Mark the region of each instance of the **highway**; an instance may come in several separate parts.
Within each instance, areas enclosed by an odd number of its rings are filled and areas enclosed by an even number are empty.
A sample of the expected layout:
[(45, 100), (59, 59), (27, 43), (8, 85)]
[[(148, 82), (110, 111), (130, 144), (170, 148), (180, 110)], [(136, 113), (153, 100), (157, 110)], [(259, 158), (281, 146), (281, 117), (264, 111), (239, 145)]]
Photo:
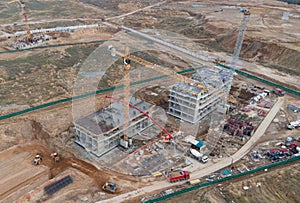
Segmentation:
[[(186, 169), (192, 172), (191, 175), (191, 179), (201, 178), (210, 174), (214, 172), (229, 166), (233, 163), (237, 162), (249, 152), (263, 135), (270, 124), (283, 104), (284, 100), (281, 96), (274, 105), (260, 125), (258, 127), (253, 135), (243, 147), (238, 150), (235, 154), (230, 157), (228, 157), (221, 159), (216, 163), (211, 162), (204, 165), (198, 162), (197, 166), (193, 163), (193, 167), (190, 166)], [(106, 200), (102, 200), (96, 203), (101, 203), (120, 202), (132, 199), (132, 198), (144, 195), (145, 196), (149, 193), (176, 185), (184, 184), (185, 183), (173, 184), (166, 181), (160, 181), (156, 182), (153, 182), (152, 185), (147, 186), (112, 198)]]

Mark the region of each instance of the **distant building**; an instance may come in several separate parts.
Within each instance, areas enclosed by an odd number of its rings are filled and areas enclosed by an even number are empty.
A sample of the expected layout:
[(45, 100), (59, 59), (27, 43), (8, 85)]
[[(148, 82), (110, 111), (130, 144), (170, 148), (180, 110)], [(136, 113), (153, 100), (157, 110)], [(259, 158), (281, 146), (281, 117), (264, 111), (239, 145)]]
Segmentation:
[[(83, 147), (88, 151), (99, 157), (116, 147), (120, 144), (120, 137), (123, 136), (125, 130), (124, 127), (124, 103), (116, 102), (98, 111), (87, 116), (74, 121), (76, 135), (75, 142)], [(154, 123), (134, 108), (129, 109), (130, 124), (128, 127), (128, 137), (131, 138), (135, 136), (142, 131)], [(153, 111), (154, 105), (133, 97), (131, 97), (130, 102), (132, 104), (150, 115)]]
[(289, 104), (288, 105), (288, 109), (289, 109), (296, 113), (300, 112), (300, 100), (293, 103)]

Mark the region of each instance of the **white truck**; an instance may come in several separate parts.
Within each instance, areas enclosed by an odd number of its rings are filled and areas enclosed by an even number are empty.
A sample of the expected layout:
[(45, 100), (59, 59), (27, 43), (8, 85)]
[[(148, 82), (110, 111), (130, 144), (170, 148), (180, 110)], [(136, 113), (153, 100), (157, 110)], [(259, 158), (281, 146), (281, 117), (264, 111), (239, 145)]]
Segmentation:
[(208, 161), (208, 157), (205, 155), (204, 155), (195, 149), (191, 148), (190, 147), (190, 152), (193, 156), (193, 157), (199, 161), (203, 162), (201, 163), (206, 163)]
[(287, 125), (287, 127), (288, 129), (292, 130), (296, 128), (300, 127), (300, 120), (295, 121), (291, 122)]

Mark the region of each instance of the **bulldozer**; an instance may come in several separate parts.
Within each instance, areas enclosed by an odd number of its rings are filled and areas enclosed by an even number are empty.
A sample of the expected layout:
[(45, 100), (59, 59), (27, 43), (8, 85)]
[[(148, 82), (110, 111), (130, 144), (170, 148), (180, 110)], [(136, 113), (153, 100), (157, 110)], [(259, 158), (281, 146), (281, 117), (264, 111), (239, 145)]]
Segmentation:
[(106, 182), (102, 187), (102, 188), (104, 191), (108, 191), (114, 193), (116, 192), (117, 187), (115, 183), (110, 183)]
[(42, 158), (42, 154), (38, 154), (40, 153), (36, 154), (36, 155), (32, 163), (34, 166), (35, 164), (35, 166), (40, 164), (42, 160), (43, 156)]
[(51, 155), (50, 155), (52, 160), (55, 162), (57, 162), (61, 159), (60, 158), (57, 152), (53, 152), (55, 153), (51, 153)]

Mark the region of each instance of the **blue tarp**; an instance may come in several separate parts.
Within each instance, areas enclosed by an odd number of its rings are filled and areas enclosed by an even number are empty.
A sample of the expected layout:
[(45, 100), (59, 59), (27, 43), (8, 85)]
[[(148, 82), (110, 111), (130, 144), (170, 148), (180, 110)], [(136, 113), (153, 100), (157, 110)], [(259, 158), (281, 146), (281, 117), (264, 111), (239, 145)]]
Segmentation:
[(232, 170), (228, 169), (225, 169), (221, 171), (221, 175), (223, 176), (227, 176), (232, 175)]
[(200, 148), (204, 145), (206, 144), (201, 140), (197, 138), (195, 140), (199, 141), (198, 142), (195, 146), (199, 148)]

